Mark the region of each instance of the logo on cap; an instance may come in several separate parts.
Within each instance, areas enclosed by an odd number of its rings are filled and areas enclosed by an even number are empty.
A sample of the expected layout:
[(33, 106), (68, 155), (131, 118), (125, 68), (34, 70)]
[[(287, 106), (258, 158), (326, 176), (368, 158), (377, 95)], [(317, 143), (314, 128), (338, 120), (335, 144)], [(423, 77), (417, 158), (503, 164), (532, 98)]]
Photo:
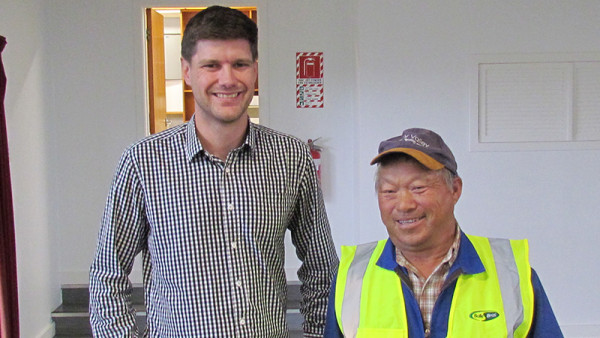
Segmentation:
[(409, 135), (403, 135), (403, 140), (409, 142), (422, 147), (429, 148), (429, 144), (428, 144), (420, 138), (418, 136), (411, 134), (407, 134)]

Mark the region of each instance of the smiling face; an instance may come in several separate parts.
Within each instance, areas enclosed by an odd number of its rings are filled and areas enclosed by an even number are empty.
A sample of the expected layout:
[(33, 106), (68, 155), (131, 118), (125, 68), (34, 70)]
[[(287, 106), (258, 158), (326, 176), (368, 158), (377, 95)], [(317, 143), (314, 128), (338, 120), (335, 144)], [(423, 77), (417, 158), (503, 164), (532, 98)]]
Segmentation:
[(247, 117), (246, 111), (253, 97), (258, 68), (257, 62), (253, 59), (249, 41), (242, 39), (233, 40), (198, 40), (196, 47), (196, 52), (189, 62), (182, 58), (182, 69), (184, 80), (192, 89), (195, 101), (195, 111), (197, 122), (213, 125), (225, 125), (235, 123), (246, 123)]
[(454, 207), (460, 197), (462, 189), (462, 180), (457, 176), (452, 178), (451, 185), (445, 179), (442, 172), (429, 170), (413, 160), (400, 160), (381, 164), (378, 173), (376, 185), (381, 218), (394, 245), (404, 253), (421, 253), (444, 248), (449, 248), (454, 238), (456, 223), (454, 216)]

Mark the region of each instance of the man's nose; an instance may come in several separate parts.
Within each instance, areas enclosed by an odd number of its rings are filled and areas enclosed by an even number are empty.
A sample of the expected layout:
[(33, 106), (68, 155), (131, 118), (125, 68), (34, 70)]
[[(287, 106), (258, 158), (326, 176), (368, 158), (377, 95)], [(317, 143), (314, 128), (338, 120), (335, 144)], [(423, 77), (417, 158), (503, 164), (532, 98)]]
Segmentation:
[(226, 65), (221, 68), (221, 69), (219, 73), (219, 83), (222, 85), (230, 85), (235, 83), (237, 78), (236, 78), (234, 70), (230, 65)]
[(416, 203), (414, 197), (410, 191), (406, 190), (401, 190), (396, 194), (398, 194), (396, 200), (396, 206), (394, 207), (400, 211), (405, 211), (414, 209), (416, 207)]

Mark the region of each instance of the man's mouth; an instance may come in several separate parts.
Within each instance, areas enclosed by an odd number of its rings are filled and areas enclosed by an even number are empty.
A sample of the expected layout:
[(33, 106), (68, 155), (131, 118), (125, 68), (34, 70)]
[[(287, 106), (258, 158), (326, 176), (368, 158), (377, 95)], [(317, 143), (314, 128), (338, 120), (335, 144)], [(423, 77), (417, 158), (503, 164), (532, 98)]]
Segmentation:
[(411, 219), (398, 220), (397, 222), (402, 225), (411, 224), (419, 221), (425, 218), (425, 216), (420, 217)]
[(216, 96), (219, 98), (234, 98), (238, 96), (240, 94), (238, 93), (232, 93), (228, 94), (224, 93), (215, 93), (215, 97)]

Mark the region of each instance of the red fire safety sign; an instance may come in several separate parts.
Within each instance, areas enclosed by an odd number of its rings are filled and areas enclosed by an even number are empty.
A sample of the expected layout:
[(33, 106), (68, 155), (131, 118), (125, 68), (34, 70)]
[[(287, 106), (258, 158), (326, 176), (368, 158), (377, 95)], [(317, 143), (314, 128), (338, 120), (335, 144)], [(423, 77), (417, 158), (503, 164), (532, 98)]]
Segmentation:
[(298, 52), (296, 55), (296, 100), (297, 108), (323, 108), (323, 96), (324, 92), (323, 73), (323, 52)]

